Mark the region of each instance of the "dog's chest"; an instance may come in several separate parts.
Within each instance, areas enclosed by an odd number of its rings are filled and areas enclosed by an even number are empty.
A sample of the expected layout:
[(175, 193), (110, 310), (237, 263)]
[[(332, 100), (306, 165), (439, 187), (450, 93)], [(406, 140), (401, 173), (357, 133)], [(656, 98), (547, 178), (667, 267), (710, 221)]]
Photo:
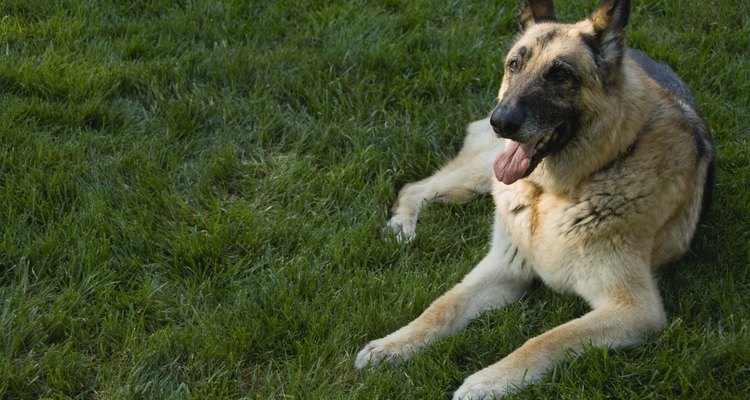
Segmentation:
[(561, 291), (571, 290), (576, 280), (575, 261), (588, 251), (594, 251), (593, 245), (601, 239), (612, 240), (639, 204), (616, 190), (590, 191), (584, 196), (577, 198), (546, 193), (539, 186), (527, 181), (520, 181), (510, 186), (496, 186), (493, 194), (498, 212), (498, 217), (510, 239), (524, 256), (532, 269), (552, 288)]

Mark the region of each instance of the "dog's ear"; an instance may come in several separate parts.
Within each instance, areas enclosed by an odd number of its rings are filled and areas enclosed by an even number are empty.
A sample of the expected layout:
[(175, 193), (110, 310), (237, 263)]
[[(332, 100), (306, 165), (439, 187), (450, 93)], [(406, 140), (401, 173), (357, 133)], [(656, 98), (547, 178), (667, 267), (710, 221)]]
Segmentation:
[(625, 50), (625, 28), (629, 18), (631, 6), (630, 0), (604, 0), (595, 11), (591, 14), (590, 18), (594, 31), (594, 36), (599, 48), (605, 64), (616, 64), (620, 61)]
[(551, 0), (523, 0), (520, 18), (520, 23), (523, 29), (525, 30), (536, 23), (545, 22), (555, 22), (557, 21), (554, 10), (553, 1)]

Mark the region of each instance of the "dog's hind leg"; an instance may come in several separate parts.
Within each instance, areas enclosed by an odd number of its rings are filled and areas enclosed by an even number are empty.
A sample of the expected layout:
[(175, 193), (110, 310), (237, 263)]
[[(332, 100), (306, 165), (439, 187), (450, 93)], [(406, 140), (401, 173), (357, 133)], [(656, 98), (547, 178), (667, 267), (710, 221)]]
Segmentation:
[(462, 203), (468, 201), (476, 194), (488, 192), (491, 188), (493, 176), (492, 164), (500, 148), (501, 140), (496, 137), (487, 119), (474, 122), (468, 126), (466, 139), (462, 148), (458, 155), (433, 175), (425, 179), (405, 185), (400, 191), (398, 197), (391, 210), (393, 214), (387, 224), (386, 229), (396, 234), (399, 240), (406, 241), (413, 239), (418, 216), (424, 205), (435, 202), (445, 202)]
[(531, 270), (517, 248), (509, 242), (505, 236), (497, 236), (504, 230), (498, 222), (495, 228), (495, 239), (488, 254), (462, 281), (436, 300), (418, 317), (407, 325), (385, 337), (368, 343), (357, 355), (355, 366), (360, 369), (368, 365), (375, 365), (382, 361), (397, 362), (407, 360), (419, 349), (438, 339), (449, 335), (467, 325), (471, 319), (488, 309), (505, 306), (521, 297), (529, 288), (533, 279)]

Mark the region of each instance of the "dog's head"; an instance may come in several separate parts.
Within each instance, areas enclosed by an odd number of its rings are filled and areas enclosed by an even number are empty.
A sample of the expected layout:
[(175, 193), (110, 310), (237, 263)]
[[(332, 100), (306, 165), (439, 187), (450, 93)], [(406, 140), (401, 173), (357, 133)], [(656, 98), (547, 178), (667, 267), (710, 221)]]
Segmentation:
[(498, 136), (512, 140), (495, 161), (495, 174), (498, 180), (510, 184), (530, 174), (544, 157), (561, 152), (576, 134), (591, 112), (598, 96), (616, 88), (621, 75), (621, 66), (625, 47), (624, 30), (630, 11), (630, 0), (604, 0), (588, 18), (575, 24), (557, 23), (552, 0), (523, 0), (520, 20), (523, 32), (507, 53), (505, 60), (505, 70), (498, 97), (499, 101), (490, 118), (491, 125)]

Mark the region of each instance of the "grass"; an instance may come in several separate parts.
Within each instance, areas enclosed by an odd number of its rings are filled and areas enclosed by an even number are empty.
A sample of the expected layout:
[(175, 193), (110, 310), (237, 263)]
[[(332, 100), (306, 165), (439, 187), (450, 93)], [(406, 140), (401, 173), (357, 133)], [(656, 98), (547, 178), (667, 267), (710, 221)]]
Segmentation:
[[(399, 186), (430, 174), (459, 149), (465, 124), (489, 112), (501, 77), (502, 52), (516, 34), (517, 1), (428, 2), (423, 0), (353, 1), (165, 1), (5, 0), (0, 5), (0, 213), (0, 399), (64, 398), (338, 398), (421, 399), (446, 397), (471, 373), (493, 362), (531, 337), (587, 311), (582, 301), (540, 288), (523, 301), (479, 317), (464, 332), (435, 344), (406, 364), (356, 372), (351, 364), (360, 347), (409, 321), (472, 267), (487, 250), (492, 204), (485, 196), (465, 206), (436, 206), (423, 213), (416, 241), (402, 246), (380, 232)], [(720, 150), (714, 210), (698, 230), (691, 253), (661, 275), (660, 286), (670, 318), (667, 329), (638, 346), (616, 351), (593, 349), (559, 365), (548, 379), (515, 395), (520, 399), (555, 398), (731, 399), (750, 394), (750, 189), (749, 3), (735, 0), (635, 2), (629, 30), (630, 45), (670, 63), (687, 81), (708, 120)], [(570, 22), (594, 8), (594, 0), (558, 2), (558, 16)]]

